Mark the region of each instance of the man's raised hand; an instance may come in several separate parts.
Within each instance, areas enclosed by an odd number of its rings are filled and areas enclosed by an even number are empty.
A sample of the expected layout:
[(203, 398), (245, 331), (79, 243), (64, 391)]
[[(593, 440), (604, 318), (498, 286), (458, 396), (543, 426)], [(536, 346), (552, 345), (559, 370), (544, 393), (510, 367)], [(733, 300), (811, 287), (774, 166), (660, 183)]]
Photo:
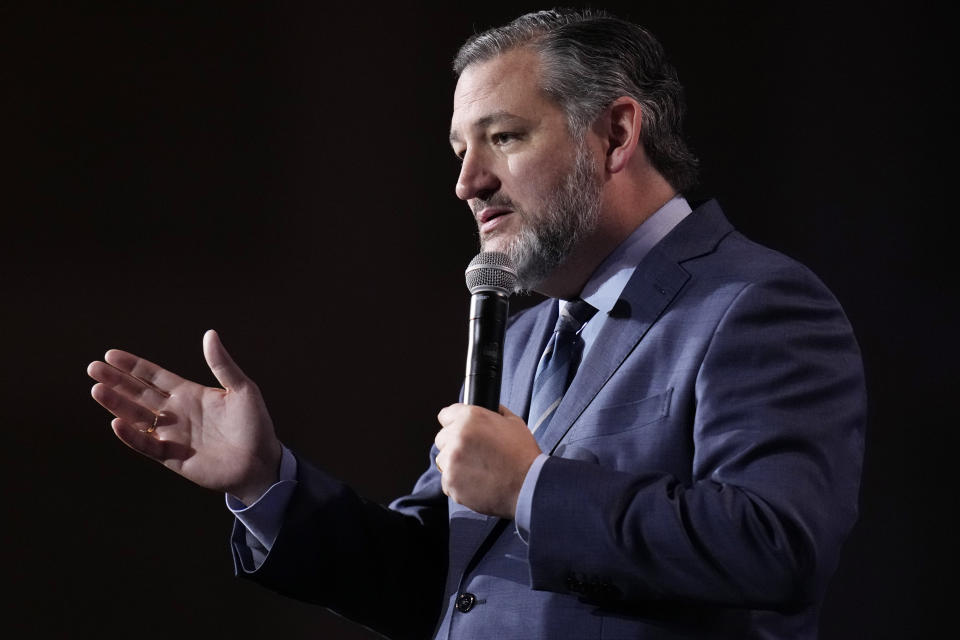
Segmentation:
[(203, 350), (207, 364), (223, 388), (206, 387), (182, 378), (136, 355), (113, 349), (107, 352), (103, 360), (88, 365), (87, 374), (97, 382), (91, 390), (92, 397), (115, 416), (111, 424), (115, 433), (125, 444), (203, 487), (232, 494), (246, 504), (253, 504), (277, 479), (281, 448), (258, 387), (239, 368), (225, 349), (216, 332), (211, 330), (204, 335)]

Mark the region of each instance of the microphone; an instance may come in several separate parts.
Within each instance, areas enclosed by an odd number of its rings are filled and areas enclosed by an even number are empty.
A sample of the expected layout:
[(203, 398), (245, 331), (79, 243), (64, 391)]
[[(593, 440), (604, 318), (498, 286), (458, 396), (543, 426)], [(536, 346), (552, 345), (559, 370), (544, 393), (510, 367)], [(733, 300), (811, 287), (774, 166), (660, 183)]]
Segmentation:
[(471, 295), (469, 322), (469, 333), (464, 390), (464, 403), (479, 406), (498, 412), (502, 372), (503, 346), (509, 306), (509, 297), (514, 291), (517, 281), (516, 271), (509, 257), (502, 252), (481, 252), (471, 260), (465, 272), (466, 283)]

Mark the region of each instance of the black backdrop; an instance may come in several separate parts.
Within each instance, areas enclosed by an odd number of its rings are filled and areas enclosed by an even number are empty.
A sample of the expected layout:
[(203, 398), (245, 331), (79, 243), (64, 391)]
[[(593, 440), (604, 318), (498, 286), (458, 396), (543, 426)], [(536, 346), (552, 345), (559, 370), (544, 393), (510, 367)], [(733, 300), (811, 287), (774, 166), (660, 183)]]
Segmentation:
[[(111, 346), (131, 350), (198, 381), (212, 383), (199, 349), (203, 330), (216, 327), (242, 367), (261, 385), (283, 441), (382, 503), (408, 489), (424, 466), (438, 408), (454, 399), (463, 372), (468, 297), (461, 272), (477, 248), (474, 224), (452, 192), (458, 166), (445, 142), (454, 82), (448, 59), (468, 34), (538, 6), (527, 3), (442, 8), (428, 2), (386, 5), (249, 2), (51, 3), (0, 1), (0, 188), (2, 284), (4, 492), (3, 571), (8, 589), (0, 631), (18, 637), (256, 637), (357, 639), (374, 637), (323, 610), (283, 598), (232, 577), (226, 539), (231, 520), (220, 495), (201, 490), (123, 447), (109, 432), (107, 414), (91, 400), (84, 366)], [(952, 596), (953, 556), (945, 550), (957, 501), (949, 490), (948, 453), (958, 442), (947, 412), (947, 358), (955, 356), (953, 290), (946, 272), (947, 88), (955, 79), (947, 60), (946, 21), (922, 1), (901, 5), (675, 1), (605, 5), (649, 27), (665, 43), (689, 92), (688, 136), (703, 162), (703, 194), (716, 196), (741, 231), (811, 265), (842, 300), (862, 343), (869, 379), (871, 410), (861, 515), (829, 593), (822, 622), (824, 639), (931, 637)]]

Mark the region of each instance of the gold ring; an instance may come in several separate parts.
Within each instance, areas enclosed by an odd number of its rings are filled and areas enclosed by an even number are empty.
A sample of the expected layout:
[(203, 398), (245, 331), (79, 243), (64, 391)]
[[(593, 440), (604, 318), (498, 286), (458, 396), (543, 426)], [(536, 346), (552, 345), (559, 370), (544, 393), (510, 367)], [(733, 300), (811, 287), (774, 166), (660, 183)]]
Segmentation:
[(155, 414), (154, 419), (152, 425), (145, 430), (146, 433), (152, 433), (157, 429), (159, 417), (159, 414)]
[(442, 468), (440, 467), (439, 463), (435, 458), (435, 465), (438, 471), (442, 474), (443, 472)]

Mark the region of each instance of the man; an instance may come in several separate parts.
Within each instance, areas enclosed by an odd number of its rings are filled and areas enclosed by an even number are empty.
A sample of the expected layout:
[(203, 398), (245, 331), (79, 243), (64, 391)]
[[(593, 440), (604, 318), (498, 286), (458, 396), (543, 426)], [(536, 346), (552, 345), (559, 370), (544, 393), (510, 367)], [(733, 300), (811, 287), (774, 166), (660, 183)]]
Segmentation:
[[(463, 166), (455, 189), (477, 218), (483, 250), (506, 252), (516, 264), (521, 288), (544, 292), (551, 299), (512, 318), (506, 341), (500, 412), (456, 403), (440, 411), (432, 464), (411, 493), (386, 508), (368, 502), (281, 446), (255, 384), (236, 366), (213, 331), (204, 336), (204, 357), (224, 389), (203, 388), (126, 352), (112, 351), (90, 366), (94, 398), (117, 416), (112, 426), (122, 441), (203, 486), (225, 491), (238, 520), (232, 541), (238, 573), (294, 597), (321, 604), (394, 638), (814, 638), (822, 596), (856, 512), (865, 414), (863, 370), (855, 340), (838, 302), (806, 268), (737, 234), (713, 201), (692, 208), (680, 194), (694, 182), (696, 163), (680, 138), (681, 88), (658, 43), (641, 28), (601, 14), (550, 11), (532, 14), (470, 39), (459, 52), (450, 141)], [(573, 363), (558, 397), (547, 397), (545, 379), (557, 362)]]

